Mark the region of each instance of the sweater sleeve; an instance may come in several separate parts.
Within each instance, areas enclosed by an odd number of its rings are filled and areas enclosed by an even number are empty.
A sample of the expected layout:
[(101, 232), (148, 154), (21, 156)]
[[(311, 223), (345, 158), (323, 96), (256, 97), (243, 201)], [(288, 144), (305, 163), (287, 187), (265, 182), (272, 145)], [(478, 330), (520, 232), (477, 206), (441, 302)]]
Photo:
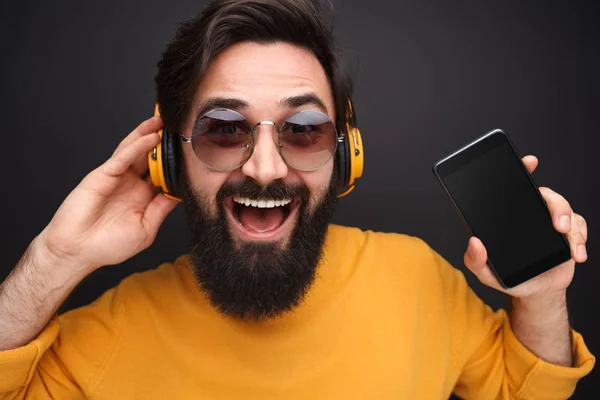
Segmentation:
[(84, 399), (92, 393), (117, 343), (122, 326), (124, 322), (126, 305), (118, 287), (108, 291), (90, 305), (70, 311), (58, 317), (53, 318), (43, 331), (29, 343), (21, 347), (0, 352), (0, 400), (9, 399), (39, 399), (48, 398), (71, 399)]
[(587, 375), (593, 368), (595, 359), (588, 349), (579, 333), (572, 331), (573, 341), (574, 367), (570, 368), (552, 364), (541, 359), (526, 348), (516, 337), (511, 328), (509, 318), (504, 310), (493, 311), (479, 299), (468, 285), (463, 274), (452, 266), (433, 250), (435, 261), (442, 277), (447, 315), (451, 329), (453, 350), (460, 373), (454, 390), (455, 394), (465, 399), (530, 399), (543, 400), (566, 399), (572, 395), (579, 379)]

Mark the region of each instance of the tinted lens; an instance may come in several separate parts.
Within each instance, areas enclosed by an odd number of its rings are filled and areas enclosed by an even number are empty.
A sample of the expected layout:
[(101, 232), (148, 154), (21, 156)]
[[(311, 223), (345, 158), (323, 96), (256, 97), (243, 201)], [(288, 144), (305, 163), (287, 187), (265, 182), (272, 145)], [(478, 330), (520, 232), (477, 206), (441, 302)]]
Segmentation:
[(281, 155), (289, 165), (297, 169), (304, 170), (311, 170), (319, 168), (328, 161), (333, 155), (337, 146), (337, 135), (334, 123), (325, 114), (315, 111), (306, 110), (297, 113), (288, 118), (281, 127), (279, 137), (279, 144)]
[(200, 160), (210, 168), (217, 170), (232, 170), (242, 165), (251, 156), (253, 145), (252, 128), (242, 115), (232, 110), (214, 110), (209, 112), (196, 122), (192, 132), (192, 145), (195, 153)]

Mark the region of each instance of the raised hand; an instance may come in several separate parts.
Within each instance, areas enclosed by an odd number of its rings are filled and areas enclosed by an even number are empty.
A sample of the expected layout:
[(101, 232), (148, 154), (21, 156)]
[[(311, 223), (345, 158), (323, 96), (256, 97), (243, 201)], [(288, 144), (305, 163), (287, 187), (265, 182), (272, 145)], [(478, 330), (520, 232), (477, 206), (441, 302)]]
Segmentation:
[(52, 258), (62, 260), (81, 267), (89, 272), (101, 266), (117, 264), (130, 258), (151, 245), (155, 238), (158, 230), (165, 218), (175, 207), (177, 202), (158, 193), (158, 189), (153, 186), (149, 178), (143, 178), (148, 168), (147, 153), (161, 140), (156, 132), (164, 125), (158, 115), (143, 122), (121, 142), (111, 157), (103, 164), (88, 174), (68, 196), (59, 208), (51, 221), (36, 239), (36, 245)]
[[(515, 297), (528, 297), (534, 295), (542, 295), (548, 293), (564, 291), (572, 281), (576, 262), (583, 263), (587, 260), (586, 245), (588, 232), (586, 220), (580, 215), (573, 211), (568, 201), (561, 195), (546, 187), (541, 187), (540, 191), (547, 204), (550, 211), (555, 229), (565, 235), (570, 245), (572, 258), (564, 263), (528, 281), (508, 290), (501, 286), (487, 264), (487, 252), (483, 243), (477, 237), (471, 237), (464, 258), (464, 263), (478, 278), (484, 284)], [(539, 163), (535, 156), (525, 156), (523, 161), (529, 172), (533, 173)]]

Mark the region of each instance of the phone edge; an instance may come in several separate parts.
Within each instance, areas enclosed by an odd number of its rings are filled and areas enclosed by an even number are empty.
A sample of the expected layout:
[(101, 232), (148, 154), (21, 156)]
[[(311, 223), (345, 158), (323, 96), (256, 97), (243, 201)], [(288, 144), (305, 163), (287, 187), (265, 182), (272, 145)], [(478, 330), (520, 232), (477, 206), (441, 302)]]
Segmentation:
[[(446, 196), (450, 201), (460, 218), (470, 237), (475, 236), (473, 231), (460, 209), (449, 192), (440, 175), (437, 170), (438, 166), (452, 157), (490, 136), (493, 134), (503, 134), (514, 148), (514, 147), (508, 136), (504, 130), (497, 128), (499, 129), (494, 129), (482, 135), (463, 146), (449, 155), (435, 162), (432, 169), (437, 181), (443, 189)], [(499, 284), (505, 289), (510, 289), (503, 280), (500, 275), (494, 267), (489, 257), (486, 262), (490, 269), (494, 274)], [(515, 150), (517, 156), (521, 156)]]

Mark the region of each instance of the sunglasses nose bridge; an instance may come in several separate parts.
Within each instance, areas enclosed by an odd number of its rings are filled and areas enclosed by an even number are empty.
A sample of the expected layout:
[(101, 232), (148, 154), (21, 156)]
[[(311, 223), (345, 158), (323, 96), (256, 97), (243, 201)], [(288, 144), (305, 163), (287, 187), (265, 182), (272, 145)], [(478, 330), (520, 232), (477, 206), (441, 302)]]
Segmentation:
[(279, 133), (280, 128), (278, 124), (272, 121), (266, 120), (265, 121), (261, 121), (256, 124), (252, 127), (254, 131), (255, 136), (254, 140), (257, 141), (258, 139), (258, 130), (257, 128), (262, 125), (269, 125), (273, 127), (274, 128), (272, 132), (273, 139), (276, 143), (277, 145), (277, 136)]
[(256, 130), (258, 126), (265, 125), (270, 125), (274, 126), (277, 131), (279, 131), (279, 127), (275, 122), (267, 120), (263, 121), (261, 121), (254, 125), (253, 128), (254, 129)]

